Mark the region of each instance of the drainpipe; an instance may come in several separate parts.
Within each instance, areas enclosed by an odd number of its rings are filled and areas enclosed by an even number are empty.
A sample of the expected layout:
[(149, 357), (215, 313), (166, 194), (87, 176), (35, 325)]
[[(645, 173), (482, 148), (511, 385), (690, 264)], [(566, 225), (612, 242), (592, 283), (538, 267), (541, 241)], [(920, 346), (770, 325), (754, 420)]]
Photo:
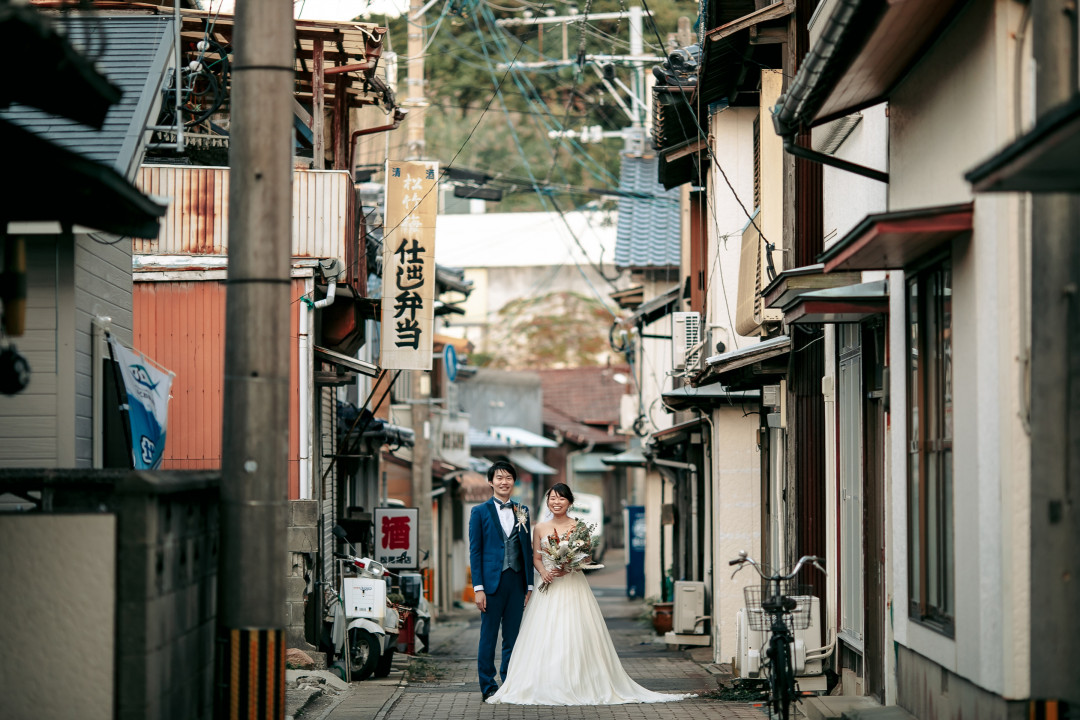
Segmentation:
[(320, 270), (324, 276), (328, 278), (328, 284), (326, 294), (323, 299), (313, 302), (311, 306), (314, 309), (322, 309), (332, 304), (336, 296), (337, 279), (344, 271), (343, 263), (338, 258), (332, 258), (328, 266), (324, 266), (320, 260)]
[(651, 462), (660, 466), (686, 471), (690, 473), (691, 501), (691, 569), (692, 569), (690, 580), (697, 580), (698, 537), (698, 523), (697, 466), (691, 463), (679, 462), (655, 457)]
[(350, 140), (349, 169), (351, 175), (354, 170), (354, 163), (356, 144), (357, 139), (361, 136), (397, 129), (405, 118), (409, 110), (398, 108), (394, 108), (393, 121), (388, 124), (371, 128), (360, 129), (353, 132)]
[(798, 72), (787, 92), (782, 95), (773, 110), (773, 122), (776, 133), (782, 137), (784, 150), (790, 154), (814, 162), (830, 166), (881, 182), (889, 183), (888, 173), (843, 160), (796, 144), (795, 135), (808, 117), (820, 107), (822, 98), (814, 97), (821, 92), (816, 86), (818, 79), (825, 74), (836, 56), (845, 54), (845, 36), (851, 26), (858, 25), (858, 15), (867, 13), (861, 0), (840, 0), (835, 10), (829, 17), (819, 39), (806, 55)]

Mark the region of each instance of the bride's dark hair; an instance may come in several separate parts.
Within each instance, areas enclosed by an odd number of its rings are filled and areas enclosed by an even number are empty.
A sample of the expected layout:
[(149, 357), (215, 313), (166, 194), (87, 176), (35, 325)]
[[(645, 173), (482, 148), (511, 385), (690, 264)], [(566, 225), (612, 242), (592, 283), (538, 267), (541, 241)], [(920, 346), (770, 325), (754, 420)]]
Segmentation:
[(574, 498), (572, 491), (565, 483), (556, 483), (548, 490), (548, 498), (553, 493), (558, 495), (573, 504)]

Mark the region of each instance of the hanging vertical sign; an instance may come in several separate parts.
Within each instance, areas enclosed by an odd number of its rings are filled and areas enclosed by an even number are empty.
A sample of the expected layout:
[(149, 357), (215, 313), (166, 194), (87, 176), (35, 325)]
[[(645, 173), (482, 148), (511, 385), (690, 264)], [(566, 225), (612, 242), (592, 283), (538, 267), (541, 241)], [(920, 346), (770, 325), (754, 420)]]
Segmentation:
[(437, 194), (438, 162), (387, 162), (386, 209), (384, 220), (382, 302), (381, 321), (381, 364), (384, 368), (431, 370), (433, 356), (435, 266), (434, 257), (435, 227), (438, 199)]
[(159, 368), (141, 354), (124, 346), (110, 335), (108, 339), (114, 360), (118, 366), (126, 398), (126, 413), (129, 425), (134, 469), (156, 469), (160, 466), (165, 446), (168, 403), (173, 373)]
[(419, 546), (418, 541), (418, 508), (387, 507), (374, 509), (375, 537), (375, 560), (389, 569), (414, 569), (418, 567)]

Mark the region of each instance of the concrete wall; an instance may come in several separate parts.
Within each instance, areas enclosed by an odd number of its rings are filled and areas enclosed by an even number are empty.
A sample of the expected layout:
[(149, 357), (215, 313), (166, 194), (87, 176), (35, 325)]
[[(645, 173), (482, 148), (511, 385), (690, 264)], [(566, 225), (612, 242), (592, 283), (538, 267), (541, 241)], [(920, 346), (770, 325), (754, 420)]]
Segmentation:
[[(891, 273), (890, 356), (895, 364), (891, 376), (891, 495), (893, 499), (889, 543), (892, 548), (893, 617), (896, 642), (990, 693), (1024, 698), (1029, 686), (1027, 671), (1031, 643), (1026, 622), (1030, 566), (1026, 555), (1029, 484), (1028, 443), (1023, 417), (1024, 359), (1027, 353), (1024, 278), (1026, 262), (1023, 216), (1014, 197), (983, 196), (976, 199), (974, 233), (952, 243), (954, 270), (953, 307), (954, 507), (956, 626), (954, 639), (907, 620), (907, 530), (906, 486), (907, 474), (905, 355), (906, 330), (902, 272)], [(975, 0), (907, 78), (891, 102), (890, 210), (970, 201), (972, 196), (962, 174), (1013, 138), (1014, 83), (1008, 81), (1014, 61), (1011, 33), (1018, 29), (1021, 8), (1008, 0)], [(906, 707), (919, 707), (918, 685), (899, 672), (897, 701)], [(969, 716), (971, 708), (953, 708), (935, 717)]]
[(712, 499), (711, 516), (712, 555), (715, 568), (711, 589), (714, 662), (728, 662), (737, 655), (736, 636), (737, 632), (736, 613), (744, 606), (743, 587), (758, 579), (748, 568), (732, 579), (727, 562), (744, 550), (753, 558), (761, 557), (761, 509), (760, 454), (756, 440), (759, 418), (757, 412), (746, 415), (741, 407), (716, 408), (711, 414), (712, 428), (710, 443)]
[(116, 658), (114, 616), (116, 605), (116, 517), (112, 515), (30, 515), (6, 513), (0, 516), (0, 601), (0, 648), (0, 671), (3, 712), (6, 718), (64, 719), (77, 717), (90, 720), (114, 718), (114, 666)]

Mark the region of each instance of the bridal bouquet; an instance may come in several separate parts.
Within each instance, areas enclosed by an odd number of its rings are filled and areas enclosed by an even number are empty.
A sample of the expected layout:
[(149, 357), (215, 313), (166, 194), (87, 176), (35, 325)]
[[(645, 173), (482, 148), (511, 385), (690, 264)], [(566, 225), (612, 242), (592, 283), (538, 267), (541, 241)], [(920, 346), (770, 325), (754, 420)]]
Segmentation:
[[(589, 564), (594, 545), (592, 534), (596, 527), (579, 520), (571, 531), (561, 538), (555, 531), (541, 541), (540, 550), (549, 559), (554, 568), (569, 572), (588, 568), (603, 567)], [(543, 582), (538, 588), (538, 592), (544, 592), (551, 583)]]

